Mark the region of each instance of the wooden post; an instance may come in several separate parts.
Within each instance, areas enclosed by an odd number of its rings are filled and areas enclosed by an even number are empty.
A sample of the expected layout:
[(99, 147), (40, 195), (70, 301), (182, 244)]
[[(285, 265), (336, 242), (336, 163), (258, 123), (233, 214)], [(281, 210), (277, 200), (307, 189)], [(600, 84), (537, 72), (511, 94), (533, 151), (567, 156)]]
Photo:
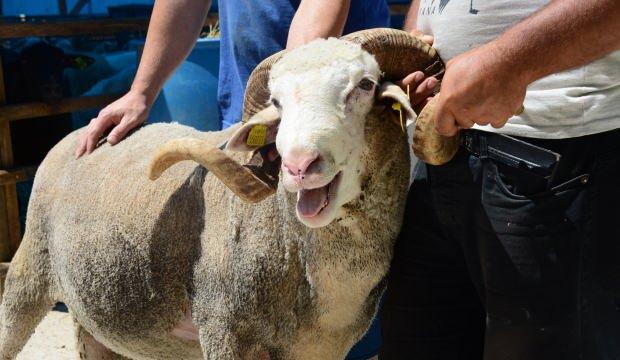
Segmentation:
[(74, 6), (71, 10), (70, 13), (72, 15), (78, 15), (86, 4), (88, 4), (89, 0), (79, 0)]
[[(19, 212), (15, 182), (31, 178), (33, 173), (33, 169), (13, 169), (14, 163), (10, 130), (10, 122), (21, 119), (82, 110), (101, 106), (110, 102), (120, 95), (114, 94), (64, 99), (56, 104), (46, 104), (40, 102), (6, 105), (6, 98), (2, 60), (0, 56), (0, 262), (9, 261), (17, 249), (21, 240), (19, 217)], [(71, 36), (87, 34), (95, 34), (102, 35), (147, 30), (149, 18), (127, 19), (102, 19), (48, 21), (36, 23), (27, 22), (21, 23), (16, 23), (8, 21), (0, 21), (0, 39), (34, 36)], [(89, 2), (85, 0), (78, 0), (75, 5), (69, 12), (78, 12)], [(207, 25), (212, 25), (216, 23), (218, 18), (216, 14), (207, 14)], [(59, 0), (59, 8), (62, 12), (67, 11), (66, 0)], [(0, 1), (0, 14), (2, 11), (2, 1)]]
[(67, 13), (67, 4), (66, 0), (58, 0), (58, 4), (59, 12), (60, 15), (66, 15)]
[[(17, 199), (16, 185), (13, 183), (0, 186), (0, 261), (9, 261), (17, 249), (21, 239), (19, 219), (19, 211)], [(5, 169), (10, 169), (13, 165), (13, 154), (9, 122), (0, 122), (0, 168)], [(6, 99), (2, 60), (0, 57), (0, 104), (6, 104)]]

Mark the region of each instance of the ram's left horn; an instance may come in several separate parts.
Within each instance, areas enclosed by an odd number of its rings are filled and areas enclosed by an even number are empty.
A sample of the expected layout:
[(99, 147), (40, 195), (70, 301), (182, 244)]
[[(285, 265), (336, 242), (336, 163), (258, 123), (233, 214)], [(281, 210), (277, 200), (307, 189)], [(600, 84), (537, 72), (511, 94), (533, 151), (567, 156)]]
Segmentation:
[(251, 169), (238, 163), (219, 148), (206, 144), (200, 140), (192, 138), (182, 138), (169, 141), (160, 150), (151, 162), (149, 170), (149, 178), (156, 181), (168, 168), (181, 161), (192, 160), (205, 167), (232, 191), (244, 201), (252, 203), (259, 202), (272, 194), (276, 191), (277, 184), (271, 184), (262, 180), (253, 173)]

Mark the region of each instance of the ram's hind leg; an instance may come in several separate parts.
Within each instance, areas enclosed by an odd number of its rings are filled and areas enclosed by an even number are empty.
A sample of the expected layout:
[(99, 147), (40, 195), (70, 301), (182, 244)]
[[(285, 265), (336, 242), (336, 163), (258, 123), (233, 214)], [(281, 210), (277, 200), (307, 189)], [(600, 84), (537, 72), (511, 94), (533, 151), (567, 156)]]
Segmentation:
[(11, 263), (6, 278), (0, 311), (0, 360), (13, 359), (21, 350), (39, 323), (51, 308), (54, 302), (50, 295), (49, 286), (49, 255), (42, 240), (29, 237), (27, 233), (24, 237), (23, 241)]
[(74, 325), (76, 340), (76, 347), (79, 353), (79, 359), (84, 360), (123, 360), (128, 359), (113, 352), (99, 342), (89, 333), (74, 319)]

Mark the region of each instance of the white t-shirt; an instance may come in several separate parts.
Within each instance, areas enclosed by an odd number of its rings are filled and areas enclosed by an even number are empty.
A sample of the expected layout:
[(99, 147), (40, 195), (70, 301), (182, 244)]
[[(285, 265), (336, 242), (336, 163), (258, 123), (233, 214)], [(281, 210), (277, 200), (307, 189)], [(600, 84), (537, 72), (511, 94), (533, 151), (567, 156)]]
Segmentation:
[[(504, 127), (498, 130), (489, 127), (477, 127), (489, 131), (495, 131), (511, 135), (539, 138), (569, 138), (602, 132), (620, 128), (620, 50), (586, 66), (555, 74), (536, 81), (529, 86), (524, 104), (525, 112), (519, 116), (512, 117)], [(493, 40), (507, 29), (546, 5), (549, 0), (421, 0), (418, 15), (418, 29), (435, 37), (434, 45), (445, 62), (459, 54)]]

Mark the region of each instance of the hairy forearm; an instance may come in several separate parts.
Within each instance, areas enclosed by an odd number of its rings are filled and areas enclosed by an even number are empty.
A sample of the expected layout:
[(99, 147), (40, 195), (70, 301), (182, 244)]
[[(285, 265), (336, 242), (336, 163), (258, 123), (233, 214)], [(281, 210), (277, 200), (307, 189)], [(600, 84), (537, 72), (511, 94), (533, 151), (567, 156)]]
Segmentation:
[(420, 0), (413, 0), (411, 3), (410, 7), (406, 16), (403, 28), (403, 30), (410, 32), (417, 29), (417, 20)]
[(512, 69), (519, 71), (525, 83), (529, 83), (551, 74), (587, 64), (611, 52), (620, 49), (620, 0), (553, 0), (550, 4), (511, 28), (498, 38), (492, 42)]
[(287, 48), (293, 48), (306, 43), (317, 38), (337, 37), (341, 36), (345, 25), (350, 6), (351, 0), (302, 0), (298, 9), (292, 21), (287, 42)]
[(132, 91), (137, 91), (143, 94), (152, 101), (159, 92), (165, 81), (187, 56), (193, 47), (203, 25), (204, 19), (210, 6), (211, 0), (156, 0), (150, 22), (146, 42), (138, 70), (132, 86)]

